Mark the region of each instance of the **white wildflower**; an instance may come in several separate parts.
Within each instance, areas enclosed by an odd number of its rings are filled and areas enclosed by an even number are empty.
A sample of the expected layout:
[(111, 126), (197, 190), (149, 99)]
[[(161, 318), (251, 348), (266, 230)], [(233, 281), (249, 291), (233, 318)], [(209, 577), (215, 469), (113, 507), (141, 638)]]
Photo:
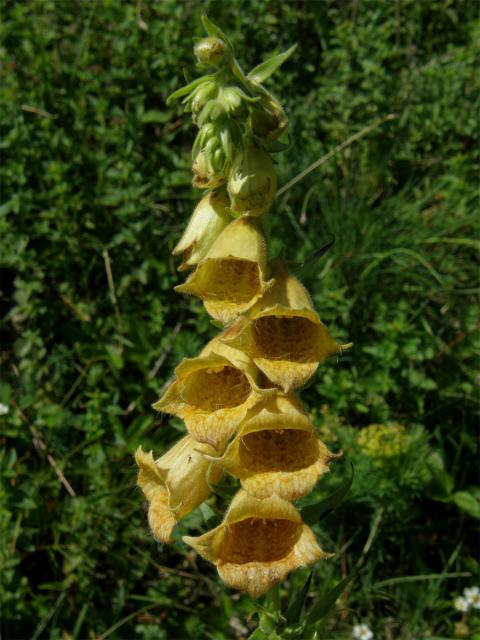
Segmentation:
[(2, 403), (0, 403), (0, 416), (3, 415), (5, 415), (9, 413), (9, 407), (6, 405)]
[(465, 588), (463, 592), (464, 599), (468, 602), (469, 606), (470, 606), (476, 609), (480, 609), (480, 588), (476, 586), (472, 586), (474, 587)]
[(372, 640), (374, 636), (373, 637), (373, 633), (366, 623), (358, 624), (353, 626), (352, 637), (356, 640)]
[(459, 611), (463, 612), (467, 612), (470, 608), (470, 603), (466, 598), (462, 596), (459, 596), (455, 598), (453, 603), (455, 608)]

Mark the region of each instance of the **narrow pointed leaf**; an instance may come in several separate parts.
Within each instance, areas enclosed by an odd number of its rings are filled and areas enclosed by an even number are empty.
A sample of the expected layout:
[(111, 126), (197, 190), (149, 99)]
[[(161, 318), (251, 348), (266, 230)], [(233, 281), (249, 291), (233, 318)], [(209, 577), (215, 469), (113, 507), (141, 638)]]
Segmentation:
[(313, 573), (310, 573), (303, 587), (300, 592), (296, 595), (288, 607), (285, 614), (286, 621), (289, 626), (297, 624), (300, 622), (301, 617), (305, 602), (310, 586), (312, 578)]
[(352, 464), (351, 466), (351, 477), (335, 491), (324, 499), (314, 504), (305, 506), (302, 510), (302, 517), (305, 522), (310, 525), (314, 525), (331, 513), (343, 499), (348, 492), (352, 484), (354, 476), (354, 469)]
[(169, 105), (174, 101), (179, 98), (189, 93), (199, 85), (205, 81), (214, 77), (212, 76), (203, 76), (194, 80), (186, 86), (182, 87), (171, 94), (167, 99), (166, 104)]
[(260, 83), (267, 79), (287, 60), (297, 47), (296, 44), (284, 52), (272, 57), (255, 67), (247, 76), (249, 80)]
[(227, 45), (231, 52), (234, 50), (230, 41), (224, 32), (208, 18), (206, 14), (203, 14), (201, 17), (202, 23), (207, 33), (211, 37), (215, 37), (220, 39), (224, 41)]
[(306, 618), (306, 621), (309, 626), (313, 625), (323, 618), (331, 611), (334, 606), (336, 601), (349, 583), (355, 578), (357, 574), (352, 574), (344, 579), (318, 600), (310, 610)]

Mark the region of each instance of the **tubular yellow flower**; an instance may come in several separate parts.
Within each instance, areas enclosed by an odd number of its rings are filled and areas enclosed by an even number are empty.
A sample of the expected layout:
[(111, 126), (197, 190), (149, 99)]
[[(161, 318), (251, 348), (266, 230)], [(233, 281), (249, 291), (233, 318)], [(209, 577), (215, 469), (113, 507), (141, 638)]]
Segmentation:
[(215, 564), (222, 580), (229, 586), (246, 592), (252, 597), (258, 597), (266, 592), (275, 584), (284, 579), (289, 572), (299, 567), (309, 565), (321, 559), (329, 557), (319, 546), (311, 529), (303, 522), (299, 513), (293, 505), (275, 495), (266, 500), (260, 500), (241, 490), (237, 493), (221, 525), (199, 537), (186, 536), (182, 539), (197, 551), (202, 557)]
[(159, 401), (153, 405), (154, 409), (175, 415), (183, 419), (190, 434), (199, 442), (206, 443), (221, 451), (246, 415), (248, 410), (264, 397), (274, 392), (273, 389), (261, 389), (258, 385), (259, 372), (248, 357), (243, 352), (222, 343), (217, 336), (204, 348), (199, 357), (183, 360), (175, 370), (176, 378)]
[(315, 372), (320, 363), (327, 357), (352, 345), (338, 345), (324, 326), (314, 308), (308, 293), (301, 283), (284, 269), (282, 265), (277, 264), (274, 272), (275, 284), (251, 310), (248, 318), (240, 318), (224, 335), (223, 339), (237, 348), (242, 349), (251, 357), (258, 368), (273, 382), (287, 392), (306, 383)]
[(296, 397), (276, 394), (264, 399), (249, 411), (236, 436), (221, 458), (212, 458), (231, 474), (241, 480), (242, 486), (247, 492), (258, 498), (267, 498), (273, 494), (288, 500), (296, 500), (310, 492), (320, 476), (329, 471), (328, 465), (330, 461), (341, 456), (341, 454), (333, 454), (316, 435), (311, 422)]
[(250, 144), (245, 150), (237, 155), (233, 162), (228, 182), (228, 191), (231, 202), (231, 209), (234, 214), (248, 214), (254, 216), (260, 215), (268, 211), (275, 197), (276, 191), (276, 174), (274, 165), (268, 153), (252, 144)]
[(196, 207), (184, 232), (181, 239), (172, 252), (173, 255), (183, 254), (179, 271), (184, 270), (197, 264), (204, 258), (221, 232), (230, 222), (231, 218), (227, 210), (229, 199), (225, 192), (221, 191), (207, 193), (200, 201)]
[(274, 281), (266, 281), (267, 255), (265, 238), (254, 222), (247, 218), (242, 217), (230, 223), (220, 234), (208, 252), (204, 260), (199, 263), (194, 273), (181, 285), (175, 287), (175, 291), (196, 295), (202, 299), (208, 313), (215, 319), (225, 324), (231, 321), (254, 305)]
[[(148, 517), (149, 525), (155, 538), (160, 542), (165, 543), (171, 542), (171, 533), (176, 523), (205, 500), (211, 492), (206, 476), (208, 470), (212, 463), (204, 457), (203, 453), (212, 453), (211, 449), (198, 443), (195, 439), (188, 435), (183, 438), (155, 462), (152, 451), (145, 453), (140, 446), (135, 453), (135, 459), (139, 469), (137, 483), (148, 502)], [(219, 467), (215, 467), (210, 475), (210, 482), (216, 482), (220, 479), (221, 472)]]

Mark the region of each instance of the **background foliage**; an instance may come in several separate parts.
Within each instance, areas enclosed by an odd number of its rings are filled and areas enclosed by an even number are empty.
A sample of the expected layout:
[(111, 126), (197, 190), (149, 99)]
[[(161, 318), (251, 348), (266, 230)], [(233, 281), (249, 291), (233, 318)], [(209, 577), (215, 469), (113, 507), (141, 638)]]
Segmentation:
[[(479, 514), (474, 432), (479, 380), (473, 369), (479, 349), (476, 301), (478, 236), (476, 164), (478, 160), (478, 5), (470, 0), (220, 1), (2, 0), (1, 98), (2, 202), (0, 207), (2, 336), (0, 401), (9, 408), (1, 418), (1, 625), (3, 638), (243, 638), (254, 625), (252, 600), (225, 590), (211, 569), (178, 542), (171, 548), (159, 548), (148, 534), (131, 455), (140, 442), (159, 453), (178, 437), (181, 423), (156, 416), (150, 408), (181, 358), (194, 355), (215, 330), (199, 303), (172, 293), (180, 278), (169, 254), (198, 196), (190, 187), (189, 151), (195, 130), (178, 105), (166, 109), (165, 97), (183, 83), (182, 67), (194, 74), (190, 37), (200, 35), (199, 12), (206, 10), (231, 37), (245, 68), (298, 41), (299, 49), (269, 85), (286, 106), (291, 122), (291, 148), (277, 157), (280, 185), (358, 130), (389, 114), (396, 116), (331, 160), (279, 198), (270, 217), (275, 251), (306, 264), (296, 272), (312, 292), (321, 317), (338, 340), (356, 343), (349, 355), (322, 365), (314, 382), (302, 393), (327, 443), (344, 449), (345, 457), (315, 492), (322, 497), (346, 479), (351, 461), (357, 470), (350, 497), (316, 529), (323, 547), (339, 552), (335, 559), (315, 567), (309, 601), (359, 566), (363, 570), (322, 632), (328, 638), (350, 637), (353, 623), (365, 620), (380, 638), (446, 638), (473, 633), (479, 618), (454, 611), (452, 598), (478, 579), (475, 521)], [(189, 516), (179, 532), (204, 530), (217, 505)], [(386, 447), (381, 428), (359, 433), (371, 424), (401, 424), (393, 443)], [(303, 585), (307, 572), (300, 571), (281, 587), (285, 598)], [(337, 242), (323, 258), (313, 256), (332, 234)]]

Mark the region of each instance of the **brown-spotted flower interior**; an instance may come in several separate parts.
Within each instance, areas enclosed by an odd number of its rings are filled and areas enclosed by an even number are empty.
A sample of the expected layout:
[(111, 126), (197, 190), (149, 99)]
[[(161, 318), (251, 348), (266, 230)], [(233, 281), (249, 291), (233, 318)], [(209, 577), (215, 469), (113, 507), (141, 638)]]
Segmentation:
[(319, 340), (320, 327), (307, 318), (277, 315), (261, 316), (253, 321), (253, 335), (258, 356), (273, 360), (286, 360), (294, 362), (315, 362), (318, 358), (316, 351), (316, 346)]
[(226, 563), (243, 564), (251, 562), (273, 562), (284, 559), (292, 551), (302, 532), (302, 524), (285, 519), (266, 519), (252, 517), (230, 524), (226, 527), (225, 534), (219, 549), (218, 557), (219, 563)]
[(314, 434), (308, 431), (295, 429), (285, 429), (273, 430), (269, 429), (246, 434), (240, 439), (239, 454), (241, 465), (251, 472), (267, 472), (276, 471), (293, 472), (308, 467), (316, 462), (318, 458), (318, 441)]
[(203, 411), (212, 412), (221, 409), (239, 406), (246, 401), (251, 392), (251, 386), (246, 376), (238, 369), (232, 366), (221, 366), (192, 372), (182, 383), (180, 393), (184, 401), (190, 405)]
[(258, 294), (261, 289), (259, 268), (257, 264), (248, 260), (243, 260), (236, 258), (224, 258), (220, 260), (208, 260), (204, 266), (204, 275), (205, 281), (202, 296), (203, 300), (224, 300), (227, 302), (234, 302), (238, 304), (249, 302), (252, 298)]

